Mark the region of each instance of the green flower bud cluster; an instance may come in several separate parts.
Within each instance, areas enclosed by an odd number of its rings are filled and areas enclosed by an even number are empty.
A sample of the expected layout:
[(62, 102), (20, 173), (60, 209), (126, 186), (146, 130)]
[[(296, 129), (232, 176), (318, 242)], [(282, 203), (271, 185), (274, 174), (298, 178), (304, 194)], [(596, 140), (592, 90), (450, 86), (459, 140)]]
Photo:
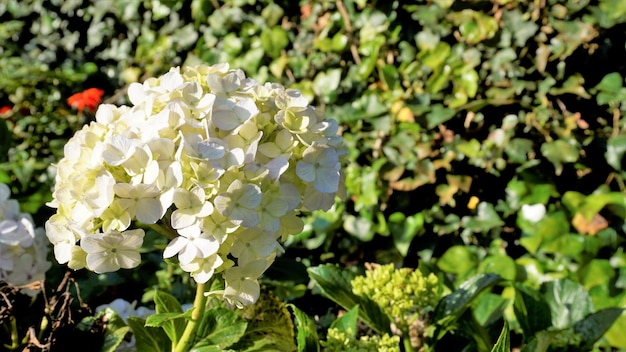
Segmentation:
[(399, 352), (400, 350), (399, 346), (400, 340), (399, 336), (392, 336), (385, 334), (382, 336), (375, 335), (371, 336), (361, 336), (358, 340), (354, 335), (349, 332), (341, 331), (336, 328), (330, 328), (327, 332), (327, 341), (321, 341), (321, 345), (326, 352), (341, 352), (345, 351), (362, 352)]
[(418, 270), (406, 268), (395, 269), (393, 264), (383, 265), (378, 265), (367, 271), (365, 276), (359, 276), (351, 281), (353, 294), (365, 296), (371, 299), (380, 306), (384, 313), (388, 315), (402, 331), (407, 331), (414, 322), (423, 317), (425, 313), (434, 308), (439, 300), (439, 287), (438, 278), (432, 273), (426, 276)]

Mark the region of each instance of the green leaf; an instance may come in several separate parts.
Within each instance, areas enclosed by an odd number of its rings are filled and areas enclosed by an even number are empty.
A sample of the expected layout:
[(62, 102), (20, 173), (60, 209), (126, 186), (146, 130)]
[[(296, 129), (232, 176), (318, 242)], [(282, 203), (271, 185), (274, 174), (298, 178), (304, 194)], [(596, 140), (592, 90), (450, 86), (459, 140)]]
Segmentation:
[(171, 343), (167, 336), (161, 328), (157, 328), (145, 327), (145, 322), (143, 319), (136, 317), (128, 317), (128, 324), (132, 331), (135, 338), (135, 345), (138, 351), (152, 351), (157, 352), (161, 351), (165, 352), (169, 352), (171, 348)]
[(559, 279), (559, 280), (548, 282), (544, 288), (547, 302), (550, 308), (553, 326), (558, 329), (563, 329), (571, 326), (576, 322), (583, 319), (592, 312), (593, 308), (591, 298), (588, 293), (580, 284), (568, 279)]
[(221, 307), (216, 307), (206, 311), (202, 319), (202, 329), (199, 329), (197, 335), (201, 337), (191, 350), (193, 352), (205, 351), (214, 347), (222, 349), (229, 347), (238, 341), (245, 334), (248, 322), (244, 319), (235, 311)]
[(439, 125), (444, 123), (453, 117), (456, 113), (454, 109), (444, 107), (442, 104), (437, 104), (432, 107), (431, 113), (430, 111), (426, 116), (427, 126), (428, 129), (433, 129)]
[(380, 76), (382, 81), (388, 90), (393, 90), (398, 85), (399, 81), (399, 77), (397, 69), (394, 65), (386, 64), (380, 70)]
[(263, 287), (259, 298), (256, 303), (241, 310), (235, 311), (238, 315), (244, 317), (247, 322), (247, 326), (244, 336), (240, 338), (237, 343), (229, 347), (229, 349), (242, 352), (289, 351), (297, 351), (296, 338), (293, 317), (286, 304), (282, 301), (268, 288)]
[(435, 69), (443, 65), (450, 54), (451, 50), (450, 45), (442, 41), (438, 41), (434, 48), (419, 52), (419, 56), (422, 64)]
[(341, 52), (347, 47), (348, 41), (349, 41), (347, 36), (340, 32), (334, 35), (332, 39), (332, 50), (336, 51), (337, 52)]
[(343, 225), (344, 229), (347, 232), (358, 239), (363, 242), (368, 242), (373, 239), (375, 234), (372, 230), (372, 221), (368, 219), (361, 217), (357, 217), (353, 215), (349, 214), (345, 216)]
[(170, 323), (177, 319), (183, 319), (190, 316), (190, 313), (158, 313), (149, 316), (146, 320), (146, 326), (153, 327), (163, 327), (166, 323)]
[(605, 155), (606, 160), (608, 164), (616, 170), (621, 171), (623, 170), (622, 166), (622, 162), (624, 158), (624, 153), (626, 153), (626, 136), (622, 135), (616, 135), (618, 136), (613, 136), (608, 139), (607, 144)]
[(342, 72), (340, 68), (336, 68), (334, 69), (330, 69), (326, 71), (319, 72), (315, 77), (312, 84), (312, 87), (315, 93), (323, 98), (326, 103), (333, 102), (336, 98), (338, 93), (337, 92), (338, 87), (341, 80), (341, 74)]
[(505, 320), (503, 328), (499, 337), (491, 351), (494, 352), (509, 352), (511, 351), (510, 346), (510, 336), (508, 323)]
[(523, 348), (521, 352), (546, 352), (550, 347), (553, 341), (558, 338), (558, 336), (563, 334), (562, 330), (546, 330), (538, 332)]
[[(408, 217), (406, 217), (401, 213), (396, 213), (390, 216), (388, 225), (394, 240), (394, 245), (404, 258), (408, 253), (410, 245), (415, 236), (424, 229), (424, 216), (421, 212)], [(402, 220), (397, 221), (398, 217), (394, 217), (395, 214), (399, 214), (402, 215)]]
[(330, 328), (335, 328), (342, 332), (345, 332), (348, 336), (357, 337), (357, 323), (359, 311), (359, 306), (357, 305), (331, 323)]
[(594, 88), (595, 89), (609, 93), (618, 93), (622, 87), (622, 85), (624, 80), (619, 72), (613, 72), (604, 76), (602, 79)]
[(524, 333), (525, 338), (529, 339), (535, 335), (538, 331), (541, 331), (551, 326), (552, 321), (550, 307), (543, 297), (538, 292), (520, 284), (515, 284), (515, 298), (513, 306), (516, 318), (520, 325)]
[(472, 301), (482, 292), (498, 282), (502, 281), (501, 277), (495, 274), (477, 274), (461, 284), (457, 290), (446, 296), (440, 301), (435, 310), (433, 321), (440, 325), (445, 326), (455, 321), (469, 306)]
[(182, 335), (184, 331), (186, 323), (181, 305), (174, 296), (162, 291), (157, 291), (154, 297), (156, 312), (156, 314), (148, 318), (161, 326), (172, 342), (177, 342)]
[(497, 274), (506, 280), (515, 281), (517, 273), (517, 267), (513, 259), (507, 255), (499, 254), (494, 254), (496, 255), (491, 255), (483, 259), (480, 263), (478, 270), (479, 272), (488, 273), (492, 273)]
[(473, 312), (479, 324), (483, 326), (490, 325), (502, 318), (503, 313), (509, 302), (509, 300), (502, 297), (502, 295), (490, 293), (485, 293), (479, 297), (475, 306)]
[(481, 144), (478, 140), (474, 139), (469, 140), (469, 141), (457, 144), (456, 147), (457, 150), (464, 155), (469, 158), (475, 158), (479, 156), (480, 154), (481, 148)]
[(294, 315), (297, 334), (296, 337), (298, 352), (319, 352), (320, 348), (319, 344), (319, 340), (316, 328), (315, 322), (305, 313), (292, 304), (286, 304), (293, 311)]
[(498, 228), (504, 225), (504, 223), (496, 211), (494, 206), (492, 203), (484, 202), (480, 202), (477, 207), (476, 212), (476, 216), (464, 216), (462, 219), (462, 225), (474, 232), (480, 232), (485, 233), (494, 228)]
[(78, 325), (79, 330), (87, 332), (95, 328), (93, 324), (97, 323), (101, 324), (105, 322), (104, 340), (101, 347), (100, 352), (114, 352), (119, 345), (124, 339), (127, 334), (129, 333), (130, 329), (121, 317), (109, 307), (99, 312), (94, 316), (89, 316), (82, 319)]
[(265, 28), (261, 33), (261, 44), (263, 48), (268, 55), (273, 58), (277, 58), (281, 55), (281, 51), (286, 48), (289, 43), (288, 33), (280, 26), (274, 26), (270, 28)]
[(533, 151), (533, 141), (529, 139), (521, 138), (514, 138), (509, 141), (509, 143), (505, 144), (504, 149), (506, 153), (509, 158), (510, 162), (522, 164), (526, 162)]
[(580, 284), (581, 282), (587, 291), (596, 286), (609, 286), (616, 273), (608, 259), (592, 259), (589, 263), (579, 270)]
[(277, 25), (278, 23), (284, 15), (284, 11), (282, 7), (272, 2), (271, 2), (261, 11), (261, 15), (265, 21), (265, 24), (270, 27)]
[(116, 329), (112, 329), (107, 326), (105, 334), (104, 339), (100, 352), (114, 352), (119, 345), (124, 339), (127, 334), (130, 330), (130, 327), (126, 326)]
[(324, 295), (347, 310), (348, 310), (359, 304), (359, 317), (374, 330), (381, 334), (386, 333), (390, 333), (390, 324), (389, 319), (382, 311), (380, 307), (369, 298), (358, 296), (352, 293), (351, 282), (356, 276), (356, 275), (335, 265), (326, 264), (310, 268), (307, 270), (310, 276), (317, 284)]
[(474, 251), (473, 251), (467, 246), (457, 245), (449, 248), (436, 262), (438, 267), (445, 272), (456, 274), (462, 276), (467, 272), (475, 268), (478, 264), (478, 258)]
[(578, 146), (564, 140), (560, 139), (551, 142), (547, 142), (541, 145), (541, 154), (545, 157), (554, 165), (556, 175), (559, 176), (562, 171), (564, 163), (573, 163), (577, 161), (580, 155), (580, 152)]
[[(622, 313), (616, 320), (606, 333), (603, 336), (608, 342), (611, 346), (620, 349), (626, 349), (626, 339), (624, 339), (624, 331), (626, 331), (626, 314), (623, 310)], [(625, 297), (620, 305), (623, 307), (626, 301)]]
[(8, 159), (8, 152), (11, 146), (13, 138), (12, 134), (9, 130), (6, 122), (4, 119), (0, 119), (0, 162), (6, 162)]
[(621, 308), (610, 307), (591, 314), (574, 324), (574, 331), (582, 336), (582, 341), (581, 345), (577, 347), (588, 351), (596, 341), (602, 337), (605, 333), (621, 315), (624, 310)]
[(175, 297), (168, 293), (161, 291), (157, 291), (154, 297), (156, 312), (159, 313), (183, 313), (182, 306)]

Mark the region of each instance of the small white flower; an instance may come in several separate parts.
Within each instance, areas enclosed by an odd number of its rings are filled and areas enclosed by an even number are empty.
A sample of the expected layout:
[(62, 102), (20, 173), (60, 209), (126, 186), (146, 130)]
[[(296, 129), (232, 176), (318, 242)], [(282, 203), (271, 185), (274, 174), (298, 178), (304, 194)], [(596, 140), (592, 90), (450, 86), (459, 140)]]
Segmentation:
[(263, 259), (269, 257), (272, 253), (276, 251), (279, 245), (272, 233), (258, 230), (256, 229), (245, 229), (245, 230), (237, 234), (237, 239), (231, 248), (230, 253), (237, 258), (240, 265), (259, 259)]
[(177, 209), (172, 213), (171, 220), (171, 224), (174, 229), (181, 229), (193, 225), (196, 219), (208, 216), (213, 212), (213, 205), (206, 200), (206, 195), (203, 189), (199, 187), (195, 187), (190, 191), (180, 188), (175, 189), (173, 201)]
[(303, 154), (302, 160), (297, 163), (296, 168), (297, 175), (305, 182), (313, 182), (316, 190), (325, 193), (333, 193), (337, 191), (340, 179), (340, 166), (337, 153), (334, 149), (323, 147), (316, 145), (312, 145), (305, 150)]
[(542, 204), (537, 204), (531, 205), (525, 204), (521, 206), (522, 218), (530, 222), (535, 223), (539, 221), (544, 217), (546, 213), (546, 207)]
[(229, 218), (235, 224), (247, 227), (255, 227), (259, 222), (259, 216), (257, 208), (260, 204), (262, 199), (262, 194), (259, 186), (252, 184), (245, 184), (239, 180), (234, 180), (230, 185), (225, 193), (222, 193), (215, 197), (215, 206), (221, 214)]
[(220, 242), (213, 236), (207, 233), (201, 232), (198, 227), (189, 227), (178, 231), (180, 235), (170, 242), (165, 249), (163, 254), (164, 258), (170, 258), (177, 254), (180, 264), (187, 264), (198, 258), (206, 258), (216, 253), (220, 247)]
[(204, 258), (196, 258), (188, 263), (181, 263), (181, 267), (184, 271), (189, 272), (196, 282), (201, 283), (205, 283), (209, 281), (214, 274), (215, 270), (221, 266), (224, 262), (222, 258), (218, 254), (214, 254)]
[(143, 243), (144, 233), (143, 229), (136, 229), (122, 232), (114, 231), (92, 234), (81, 239), (80, 246), (87, 254), (86, 258), (87, 266), (96, 273), (101, 273), (117, 271), (121, 268), (129, 269), (137, 266), (141, 263), (141, 258), (138, 250)]
[(140, 141), (136, 139), (130, 139), (123, 135), (115, 134), (117, 135), (112, 136), (110, 143), (107, 144), (105, 149), (102, 154), (102, 159), (108, 164), (112, 166), (116, 166), (120, 165), (134, 155), (136, 149)]
[(119, 202), (120, 206), (124, 208), (138, 220), (147, 224), (154, 224), (163, 216), (165, 211), (159, 198), (160, 193), (157, 187), (153, 185), (139, 184), (134, 185), (126, 183), (119, 183), (114, 185), (114, 192), (119, 197), (117, 201)]
[(224, 297), (233, 304), (239, 307), (249, 306), (257, 300), (260, 294), (260, 287), (258, 280), (270, 263), (267, 259), (260, 259), (248, 263), (243, 266), (235, 266), (226, 270), (224, 274), (224, 279), (226, 282), (226, 286), (224, 290)]

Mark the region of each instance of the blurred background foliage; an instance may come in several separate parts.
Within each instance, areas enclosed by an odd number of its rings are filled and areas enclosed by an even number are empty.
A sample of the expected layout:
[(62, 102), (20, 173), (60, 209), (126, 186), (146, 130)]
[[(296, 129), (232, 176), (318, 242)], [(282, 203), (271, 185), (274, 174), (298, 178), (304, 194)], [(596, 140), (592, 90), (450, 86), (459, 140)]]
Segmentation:
[[(444, 278), (451, 289), (476, 273), (497, 273), (508, 282), (476, 303), (484, 320), (499, 309), (515, 330), (520, 328), (512, 314), (516, 283), (541, 291), (553, 280), (569, 279), (585, 289), (594, 307), (626, 307), (626, 254), (624, 250), (626, 206), (624, 156), (626, 149), (626, 3), (620, 0), (365, 1), (207, 0), (166, 1), (162, 0), (3, 0), (0, 5), (0, 104), (9, 108), (0, 119), (0, 181), (10, 184), (15, 197), (43, 223), (55, 170), (49, 166), (61, 157), (64, 142), (94, 115), (72, 110), (65, 100), (72, 94), (93, 87), (105, 90), (105, 102), (126, 103), (125, 85), (166, 72), (172, 65), (227, 62), (259, 81), (273, 81), (301, 89), (311, 102), (339, 121), (351, 155), (345, 169), (348, 198), (330, 211), (309, 216), (305, 232), (288, 240), (286, 254), (268, 274), (267, 282), (286, 299), (297, 301), (308, 294), (305, 267), (334, 262), (358, 271), (364, 262), (389, 263), (431, 271)], [(622, 316), (599, 344), (626, 349), (626, 341), (619, 333), (626, 330), (626, 316)], [(536, 209), (540, 217), (525, 216), (522, 209)]]

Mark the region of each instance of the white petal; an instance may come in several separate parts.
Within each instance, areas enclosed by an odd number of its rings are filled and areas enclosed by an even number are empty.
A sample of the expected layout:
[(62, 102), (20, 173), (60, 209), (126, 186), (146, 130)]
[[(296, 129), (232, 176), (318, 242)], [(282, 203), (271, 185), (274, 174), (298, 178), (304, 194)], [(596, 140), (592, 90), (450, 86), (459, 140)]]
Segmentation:
[(198, 248), (200, 252), (202, 257), (205, 258), (217, 253), (220, 247), (220, 243), (216, 239), (212, 237), (206, 238), (199, 238), (194, 241), (194, 245)]
[(180, 236), (179, 236), (170, 242), (164, 250), (163, 255), (164, 258), (170, 258), (180, 252), (182, 248), (188, 244), (188, 239), (184, 237)]
[(130, 230), (122, 232), (123, 239), (119, 243), (125, 247), (125, 248), (130, 249), (137, 250), (142, 246), (145, 233), (143, 229), (133, 229), (135, 230)]
[(136, 140), (132, 140), (122, 135), (113, 135), (109, 144), (107, 144), (106, 148), (103, 152), (102, 155), (103, 160), (108, 164), (112, 166), (116, 166), (120, 165), (130, 157), (130, 156), (134, 154), (137, 143)]
[(198, 143), (198, 151), (202, 157), (213, 160), (222, 158), (226, 152), (225, 144), (222, 140), (213, 138), (209, 138)]
[(146, 224), (153, 224), (157, 222), (163, 215), (163, 211), (161, 203), (158, 199), (150, 198), (143, 198), (138, 201), (136, 212), (136, 219)]
[(252, 184), (245, 184), (240, 199), (240, 203), (244, 204), (248, 208), (255, 208), (261, 203), (262, 199), (262, 195), (260, 187), (256, 185)]
[(340, 175), (339, 171), (333, 169), (327, 168), (322, 168), (317, 172), (317, 176), (314, 182), (314, 185), (317, 190), (323, 193), (333, 193), (337, 192), (339, 183)]
[(260, 221), (259, 215), (257, 211), (253, 210), (249, 210), (244, 208), (238, 208), (233, 210), (233, 211), (229, 218), (233, 223), (241, 225), (247, 227), (253, 227), (257, 225)]
[(64, 264), (68, 262), (72, 257), (72, 248), (74, 245), (67, 242), (62, 242), (55, 245), (54, 246), (54, 254), (56, 259), (59, 263), (60, 264)]
[(273, 180), (277, 179), (287, 170), (289, 166), (289, 162), (287, 159), (280, 157), (273, 159), (265, 165), (269, 170), (269, 178)]
[(113, 272), (119, 270), (119, 266), (117, 262), (113, 260), (112, 256), (108, 253), (104, 252), (95, 253), (87, 254), (87, 264), (88, 268), (97, 273)]
[(102, 245), (102, 234), (94, 234), (81, 239), (80, 245), (85, 252), (90, 253), (95, 253), (105, 251), (105, 250)]
[(141, 262), (141, 257), (139, 252), (135, 251), (123, 250), (125, 251), (118, 251), (116, 256), (118, 264), (121, 268), (128, 269), (134, 268), (138, 266)]
[(138, 105), (142, 103), (145, 99), (146, 96), (144, 88), (142, 84), (136, 82), (132, 82), (129, 86), (127, 91), (130, 102), (134, 105)]
[(182, 248), (178, 255), (179, 262), (182, 264), (186, 264), (191, 262), (194, 260), (199, 257), (199, 252), (198, 248), (191, 244), (188, 244), (188, 245)]
[(301, 179), (306, 182), (311, 182), (315, 179), (316, 175), (316, 171), (314, 165), (306, 162), (304, 161), (299, 161), (296, 165), (296, 173), (300, 179)]
[(175, 229), (179, 229), (191, 226), (196, 220), (196, 215), (194, 211), (190, 209), (178, 209), (173, 212), (171, 216), (171, 226)]

